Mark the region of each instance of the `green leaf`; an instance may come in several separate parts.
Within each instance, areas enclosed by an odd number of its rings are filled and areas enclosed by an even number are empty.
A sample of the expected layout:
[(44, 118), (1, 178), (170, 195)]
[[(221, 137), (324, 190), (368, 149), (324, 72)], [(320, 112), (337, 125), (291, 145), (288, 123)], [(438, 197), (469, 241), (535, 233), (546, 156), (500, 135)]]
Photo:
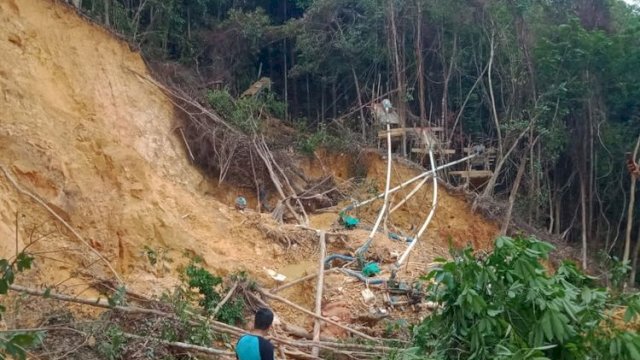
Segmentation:
[(50, 298), (51, 290), (51, 288), (49, 287), (47, 287), (44, 292), (43, 297), (46, 298)]
[(7, 267), (3, 276), (3, 279), (6, 280), (7, 284), (7, 286), (12, 284), (14, 282), (15, 278), (15, 276), (12, 268), (11, 267)]
[(1, 280), (0, 278), (0, 294), (7, 294), (9, 286), (7, 282), (3, 277)]
[(540, 322), (541, 324), (542, 329), (547, 340), (552, 341), (553, 339), (553, 333), (551, 321), (549, 313), (551, 312), (546, 310)]
[(630, 358), (634, 360), (639, 360), (640, 358), (640, 353), (639, 353), (637, 348), (636, 347), (632, 342), (628, 341), (626, 343), (625, 341), (625, 346), (627, 349), (631, 357)]
[(17, 269), (20, 273), (21, 272), (25, 270), (30, 269), (34, 258), (25, 253), (20, 253), (16, 259)]
[(38, 342), (39, 338), (36, 333), (21, 333), (13, 336), (10, 341), (14, 343), (16, 345), (24, 348), (29, 347), (34, 345)]

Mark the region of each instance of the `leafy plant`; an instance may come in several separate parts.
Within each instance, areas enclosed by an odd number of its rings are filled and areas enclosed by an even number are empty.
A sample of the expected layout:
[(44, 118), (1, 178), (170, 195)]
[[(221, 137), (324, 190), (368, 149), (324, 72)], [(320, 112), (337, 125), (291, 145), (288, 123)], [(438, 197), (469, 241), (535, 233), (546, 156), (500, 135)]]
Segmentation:
[[(553, 248), (550, 244), (526, 237), (500, 237), (495, 242), (495, 250), (487, 256), (476, 256), (470, 247), (454, 255), (454, 260), (437, 259), (440, 265), (424, 279), (431, 281), (429, 300), (437, 302), (442, 308), (416, 328), (414, 340), (421, 353), (440, 359), (582, 359), (637, 358), (634, 354), (640, 350), (640, 337), (635, 333), (619, 330), (611, 324), (607, 314), (611, 306), (611, 296), (606, 290), (595, 287), (594, 279), (583, 274), (571, 262), (564, 262), (552, 276), (547, 273), (539, 260), (546, 259)], [(639, 308), (635, 304), (627, 318), (631, 319)]]
[(120, 359), (123, 351), (126, 344), (126, 340), (122, 331), (118, 326), (112, 325), (107, 329), (105, 333), (104, 338), (100, 343), (98, 347), (98, 351), (106, 358), (110, 360), (115, 360)]
[(256, 96), (234, 99), (227, 90), (214, 90), (208, 92), (207, 97), (210, 106), (214, 108), (222, 116), (228, 121), (240, 130), (246, 133), (251, 133), (260, 129), (261, 123), (261, 117), (267, 113), (278, 118), (284, 118), (286, 107), (285, 103), (276, 99), (275, 94), (267, 89), (263, 89), (260, 94)]
[[(26, 349), (30, 347), (35, 346), (41, 343), (44, 337), (44, 332), (15, 332), (9, 331), (0, 333), (0, 359), (4, 359), (7, 355), (20, 360), (26, 359)], [(14, 283), (16, 273), (22, 272), (31, 268), (33, 261), (33, 257), (24, 252), (20, 252), (13, 261), (10, 262), (6, 259), (0, 259), (0, 295), (7, 295), (10, 286)], [(0, 304), (0, 320), (6, 309), (4, 306)]]
[[(189, 264), (185, 270), (186, 282), (189, 287), (197, 289), (199, 294), (202, 296), (199, 301), (199, 305), (207, 312), (213, 311), (223, 298), (216, 289), (223, 282), (222, 278), (214, 275), (199, 265), (197, 260)], [(216, 315), (217, 319), (223, 322), (234, 325), (243, 322), (244, 316), (245, 304), (243, 298), (234, 298), (222, 305)], [(245, 274), (240, 274), (233, 276), (237, 279), (242, 278)]]

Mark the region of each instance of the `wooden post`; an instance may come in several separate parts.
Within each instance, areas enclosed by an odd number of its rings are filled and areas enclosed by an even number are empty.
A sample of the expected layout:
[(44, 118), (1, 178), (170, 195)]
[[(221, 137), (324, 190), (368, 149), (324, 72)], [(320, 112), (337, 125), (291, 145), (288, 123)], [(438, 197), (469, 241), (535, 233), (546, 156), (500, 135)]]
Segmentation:
[[(323, 286), (324, 270), (324, 261), (326, 254), (326, 249), (325, 232), (320, 230), (319, 235), (320, 255), (319, 260), (318, 279), (316, 289), (316, 293), (315, 312), (318, 316), (322, 315), (321, 311), (322, 303)], [(313, 337), (313, 341), (319, 341), (320, 339), (321, 322), (319, 318), (315, 318)], [(312, 350), (312, 355), (317, 357), (319, 354), (319, 348), (315, 346)]]

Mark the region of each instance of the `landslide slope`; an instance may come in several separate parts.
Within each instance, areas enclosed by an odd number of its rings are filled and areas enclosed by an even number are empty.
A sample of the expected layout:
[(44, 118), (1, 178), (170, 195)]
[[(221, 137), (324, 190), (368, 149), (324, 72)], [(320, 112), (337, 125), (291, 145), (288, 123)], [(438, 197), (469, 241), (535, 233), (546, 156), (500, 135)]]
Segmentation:
[[(252, 264), (249, 258), (254, 252), (253, 238), (235, 242), (230, 233), (236, 214), (229, 213), (228, 207), (198, 192), (205, 179), (188, 161), (179, 139), (173, 131), (175, 110), (164, 94), (135, 75), (149, 73), (141, 57), (101, 28), (88, 23), (65, 6), (42, 0), (0, 0), (0, 161), (22, 186), (40, 197), (111, 262), (127, 283), (152, 288), (162, 284), (156, 283), (155, 269), (145, 269), (144, 246), (155, 250), (168, 249), (170, 257), (180, 259), (184, 250), (201, 256), (212, 269), (231, 269), (242, 263)], [(87, 268), (92, 275), (109, 276), (107, 268), (81, 243), (32, 200), (19, 194), (6, 177), (0, 174), (0, 255), (7, 256), (15, 253), (15, 230), (16, 213), (20, 214), (18, 247), (23, 248), (31, 240), (44, 236), (32, 249), (47, 255), (38, 258), (37, 269), (41, 281), (51, 283), (65, 279), (75, 270)]]
[[(42, 206), (23, 194), (0, 172), (0, 257), (8, 257), (37, 239), (29, 250), (38, 254), (28, 285), (64, 283), (70, 293), (86, 292), (86, 276), (111, 277), (110, 270), (92, 251), (101, 253), (131, 288), (147, 295), (157, 295), (178, 281), (174, 268), (187, 261), (185, 253), (200, 256), (211, 271), (222, 275), (244, 269), (262, 281), (270, 281), (262, 267), (279, 270), (288, 264), (297, 264), (301, 258), (312, 259), (309, 268), (316, 266), (313, 245), (288, 251), (247, 224), (255, 224), (256, 214), (240, 214), (230, 207), (236, 192), (230, 187), (214, 187), (189, 162), (179, 138), (174, 131), (176, 114), (170, 101), (162, 92), (136, 74), (149, 75), (141, 56), (103, 29), (87, 22), (70, 9), (47, 0), (0, 0), (0, 164), (21, 187), (37, 195), (58, 215), (80, 233), (87, 243), (77, 239)], [(441, 190), (439, 204), (433, 224), (411, 260), (418, 273), (436, 255), (445, 254), (450, 237), (459, 245), (470, 243), (485, 249), (498, 229), (471, 211), (463, 199)], [(332, 174), (339, 180), (345, 180), (355, 175), (348, 169), (355, 160), (343, 155), (326, 155), (324, 160), (303, 158), (301, 165), (312, 178)], [(395, 225), (409, 231), (419, 225), (428, 212), (431, 201), (430, 189), (426, 188), (391, 218)], [(367, 156), (367, 175), (379, 190), (383, 185), (385, 163), (376, 152)], [(327, 228), (335, 222), (337, 214), (312, 215), (311, 224)], [(411, 177), (417, 172), (405, 166), (396, 166), (393, 176), (394, 184)], [(174, 261), (151, 266), (147, 258), (149, 251)], [(354, 233), (348, 244), (355, 249), (366, 237), (366, 230)], [(382, 257), (405, 244), (391, 243), (380, 242)], [(371, 222), (377, 210), (375, 206), (358, 214)], [(18, 240), (15, 235), (17, 214)]]

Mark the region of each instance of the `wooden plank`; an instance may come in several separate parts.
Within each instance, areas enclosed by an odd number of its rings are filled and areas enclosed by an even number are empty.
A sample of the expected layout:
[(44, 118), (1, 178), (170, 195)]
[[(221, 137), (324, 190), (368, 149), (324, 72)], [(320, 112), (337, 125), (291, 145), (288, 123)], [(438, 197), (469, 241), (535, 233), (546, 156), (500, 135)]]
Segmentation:
[[(392, 137), (401, 137), (406, 133), (406, 129), (404, 128), (395, 128), (390, 130), (391, 136)], [(378, 137), (379, 139), (386, 138), (387, 134), (386, 130), (383, 130), (378, 132)]]
[[(487, 148), (489, 149), (485, 149), (484, 152), (486, 154), (496, 154), (496, 149), (494, 148)], [(466, 147), (462, 149), (465, 153), (469, 153), (469, 152), (473, 151), (472, 148)]]
[(425, 128), (419, 127), (415, 127), (413, 128), (406, 128), (408, 132), (413, 133), (411, 134), (416, 135), (420, 133), (421, 131), (426, 130), (427, 130), (433, 133), (443, 132), (445, 128), (441, 127), (423, 127)]
[[(456, 153), (456, 150), (454, 149), (443, 149), (439, 150), (435, 150), (434, 152), (439, 154), (452, 155)], [(414, 148), (411, 150), (413, 153), (428, 154), (428, 150), (423, 148)]]
[[(391, 129), (391, 137), (399, 137), (405, 134), (411, 136), (415, 136), (415, 137), (419, 136), (422, 129), (427, 129), (431, 132), (435, 133), (444, 131), (444, 127), (429, 127), (425, 128), (397, 128)], [(378, 138), (386, 138), (386, 130), (379, 130), (378, 133)]]
[(467, 178), (487, 178), (492, 176), (493, 172), (489, 170), (473, 170), (469, 171), (450, 171), (449, 174), (453, 176), (459, 176)]

